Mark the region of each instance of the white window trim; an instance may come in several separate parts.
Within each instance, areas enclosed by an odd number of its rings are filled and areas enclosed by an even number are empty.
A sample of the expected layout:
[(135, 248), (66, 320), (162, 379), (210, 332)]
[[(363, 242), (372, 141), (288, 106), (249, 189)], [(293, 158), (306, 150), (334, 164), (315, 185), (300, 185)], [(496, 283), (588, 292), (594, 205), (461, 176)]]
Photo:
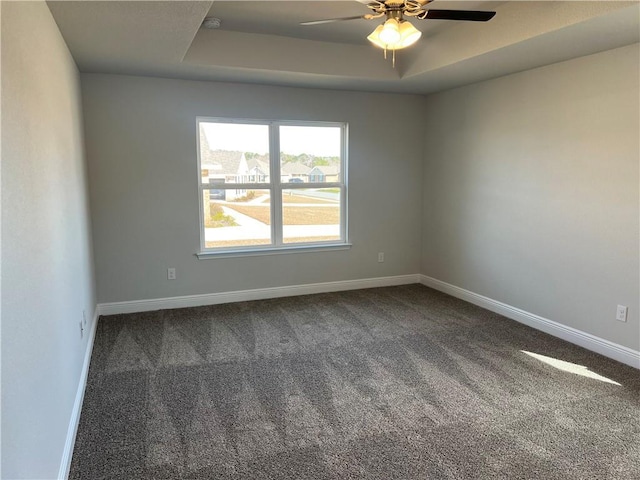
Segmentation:
[[(200, 259), (207, 259), (225, 257), (252, 256), (350, 249), (351, 245), (348, 235), (348, 193), (348, 163), (347, 159), (348, 145), (348, 126), (346, 122), (300, 121), (293, 121), (207, 117), (197, 116), (196, 121), (197, 171), (200, 249), (195, 255)], [(268, 183), (227, 184), (221, 189), (230, 188), (260, 190), (269, 190), (271, 195), (271, 238), (273, 243), (266, 245), (206, 248), (204, 219), (203, 192), (212, 189), (210, 185), (201, 182), (200, 122), (205, 123), (225, 123), (266, 125), (269, 129), (269, 175), (272, 181)], [(337, 127), (341, 129), (340, 173), (341, 181), (322, 183), (281, 183), (279, 136), (278, 130), (280, 126), (306, 126)], [(283, 243), (282, 232), (282, 191), (305, 188), (339, 188), (341, 196), (340, 201), (340, 239), (330, 241), (295, 243)]]

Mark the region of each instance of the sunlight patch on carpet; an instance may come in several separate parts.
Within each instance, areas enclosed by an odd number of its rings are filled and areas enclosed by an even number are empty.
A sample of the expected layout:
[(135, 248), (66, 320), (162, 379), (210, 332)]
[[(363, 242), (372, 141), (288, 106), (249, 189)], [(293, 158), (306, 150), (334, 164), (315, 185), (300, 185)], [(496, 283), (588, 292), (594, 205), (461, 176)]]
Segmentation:
[(622, 385), (610, 379), (589, 370), (588, 367), (565, 361), (535, 353), (523, 350), (520, 350), (524, 353), (560, 370), (604, 382), (620, 386)]

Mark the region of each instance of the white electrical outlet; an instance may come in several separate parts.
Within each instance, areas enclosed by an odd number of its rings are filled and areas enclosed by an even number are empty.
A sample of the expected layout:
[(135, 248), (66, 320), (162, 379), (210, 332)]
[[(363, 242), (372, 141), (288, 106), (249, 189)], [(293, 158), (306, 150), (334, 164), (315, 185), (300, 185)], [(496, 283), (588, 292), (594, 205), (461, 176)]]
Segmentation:
[(175, 280), (176, 278), (176, 269), (174, 268), (168, 268), (167, 271), (167, 276), (168, 280)]
[(384, 262), (384, 254), (383, 252), (379, 252), (378, 255), (378, 262), (380, 263)]
[(623, 322), (627, 322), (627, 318), (628, 306), (618, 305), (617, 307), (616, 316), (616, 320)]

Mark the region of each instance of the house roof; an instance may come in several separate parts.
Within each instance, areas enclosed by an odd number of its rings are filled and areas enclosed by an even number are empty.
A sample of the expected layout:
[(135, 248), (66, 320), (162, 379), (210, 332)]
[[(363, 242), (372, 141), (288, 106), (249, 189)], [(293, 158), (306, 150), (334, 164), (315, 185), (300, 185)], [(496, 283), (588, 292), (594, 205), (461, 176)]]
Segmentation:
[(254, 157), (254, 158), (247, 159), (248, 170), (253, 170), (255, 167), (265, 175), (269, 173), (269, 167), (268, 158), (266, 161), (263, 159)]
[[(210, 148), (206, 134), (201, 125), (200, 130), (201, 146), (200, 144), (201, 168), (209, 170), (215, 173), (231, 175), (240, 174), (244, 174), (256, 168), (265, 175), (269, 173), (269, 155), (252, 155), (247, 159), (245, 152), (238, 151), (214, 150)], [(286, 175), (307, 175), (311, 170), (308, 166), (299, 163), (289, 162), (282, 165), (282, 173)], [(241, 172), (241, 163), (243, 158), (246, 160), (247, 172)]]
[(282, 164), (281, 169), (283, 174), (292, 175), (307, 175), (311, 170), (311, 168), (303, 164), (294, 162), (289, 162)]
[(217, 150), (213, 151), (207, 148), (201, 148), (201, 168), (210, 170), (214, 173), (233, 175), (242, 173), (240, 170), (241, 162), (244, 156), (243, 152), (235, 151)]

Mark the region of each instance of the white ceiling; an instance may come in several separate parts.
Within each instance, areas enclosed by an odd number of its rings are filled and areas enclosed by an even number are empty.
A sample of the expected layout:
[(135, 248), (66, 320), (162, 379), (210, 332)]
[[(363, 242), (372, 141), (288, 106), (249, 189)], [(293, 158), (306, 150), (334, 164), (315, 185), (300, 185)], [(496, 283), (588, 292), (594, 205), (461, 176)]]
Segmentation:
[[(355, 0), (329, 1), (85, 1), (49, 1), (48, 5), (81, 71), (298, 86), (414, 93), (429, 93), (634, 43), (640, 41), (640, 2), (540, 1), (481, 2), (436, 0), (430, 7), (442, 9), (493, 10), (498, 15), (487, 23), (422, 20), (412, 21), (424, 34), (416, 45), (398, 53), (396, 68), (365, 38), (381, 20), (353, 20), (313, 26), (299, 26), (302, 21), (361, 15), (370, 11)], [(201, 22), (208, 15), (222, 19), (219, 30), (200, 29)]]

